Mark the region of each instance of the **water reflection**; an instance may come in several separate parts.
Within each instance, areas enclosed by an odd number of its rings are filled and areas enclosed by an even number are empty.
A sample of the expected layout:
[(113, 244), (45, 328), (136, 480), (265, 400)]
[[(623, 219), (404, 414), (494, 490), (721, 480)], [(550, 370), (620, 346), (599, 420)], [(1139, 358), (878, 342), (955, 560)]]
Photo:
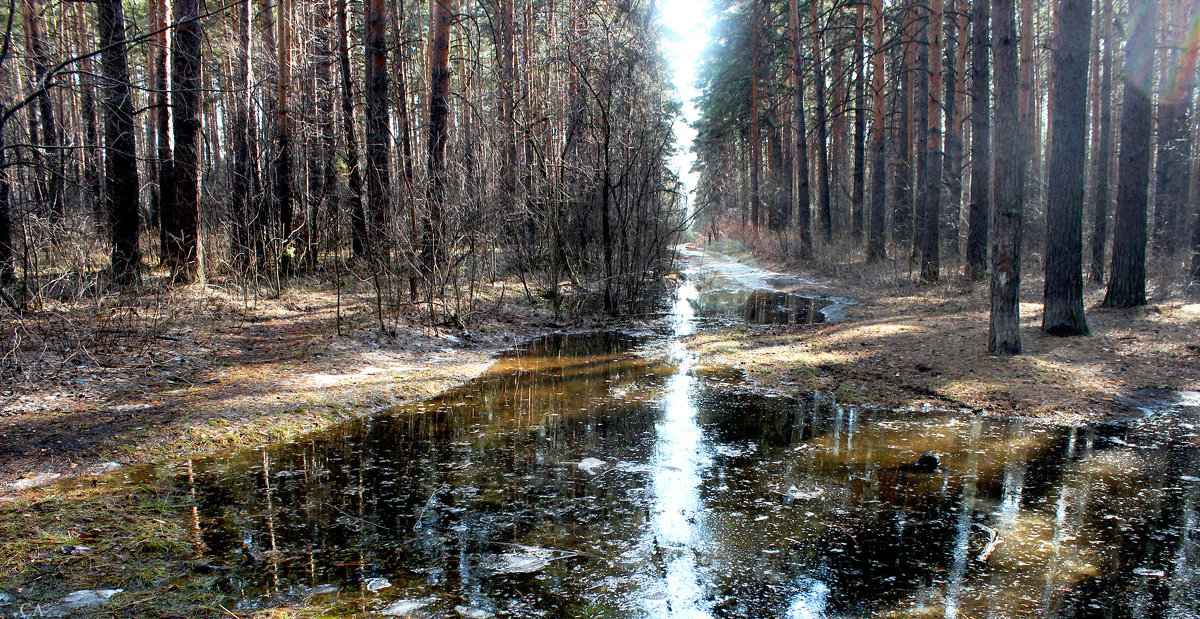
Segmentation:
[[(1096, 427), (1043, 427), (1004, 419), (846, 407), (820, 393), (794, 400), (714, 388), (688, 370), (694, 361), (679, 339), (697, 328), (705, 287), (682, 286), (668, 336), (644, 339), (605, 333), (545, 338), (502, 360), (489, 375), (431, 401), (359, 421), (290, 445), (151, 470), (194, 498), (194, 510), (182, 515), (196, 531), (195, 577), (210, 578), (221, 603), (236, 611), (336, 594), (354, 612), (374, 612), (390, 605), (412, 616), (617, 617), (715, 617), (719, 618), (889, 616), (1002, 617), (1192, 617), (1200, 614), (1200, 478), (1194, 408)], [(919, 472), (911, 464), (927, 450), (942, 455), (939, 472)]]

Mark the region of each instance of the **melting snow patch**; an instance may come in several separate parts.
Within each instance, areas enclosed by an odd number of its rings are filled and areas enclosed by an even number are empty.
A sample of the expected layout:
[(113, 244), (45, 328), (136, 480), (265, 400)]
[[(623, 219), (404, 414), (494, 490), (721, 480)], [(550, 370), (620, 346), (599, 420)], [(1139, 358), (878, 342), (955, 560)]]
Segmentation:
[(114, 596), (125, 591), (122, 589), (105, 589), (101, 590), (84, 590), (76, 591), (60, 599), (67, 607), (76, 609), (97, 606), (105, 603)]
[(386, 616), (407, 616), (427, 606), (428, 602), (417, 600), (398, 600), (379, 611), (379, 614)]

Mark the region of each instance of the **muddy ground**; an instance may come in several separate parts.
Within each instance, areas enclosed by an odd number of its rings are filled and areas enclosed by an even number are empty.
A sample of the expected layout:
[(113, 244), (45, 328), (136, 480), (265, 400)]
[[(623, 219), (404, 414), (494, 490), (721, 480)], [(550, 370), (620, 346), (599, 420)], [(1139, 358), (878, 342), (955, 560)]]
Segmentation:
[(384, 330), (366, 292), (342, 297), (340, 333), (337, 289), (308, 282), (272, 297), (251, 298), (220, 286), (190, 287), (163, 299), (150, 290), (134, 297), (55, 303), (23, 316), (0, 312), (0, 498), (63, 476), (87, 474), (115, 467), (277, 442), (382, 408), (430, 396), (481, 374), (499, 353), (526, 339), (567, 326), (555, 320), (550, 310), (532, 308), (517, 291), (490, 290), (489, 313), (467, 326), (424, 327), (411, 319), (384, 316)]
[[(1174, 391), (1200, 389), (1200, 303), (1173, 295), (1161, 299), (1161, 282), (1151, 281), (1151, 305), (1130, 309), (1101, 308), (1105, 288), (1088, 285), (1084, 299), (1091, 336), (1061, 338), (1040, 331), (1042, 280), (1028, 273), (1022, 287), (1021, 322), (1024, 353), (1002, 358), (987, 353), (989, 303), (987, 282), (971, 284), (949, 272), (946, 283), (935, 285), (916, 284), (903, 271), (903, 265), (887, 264), (873, 268), (828, 264), (805, 268), (764, 261), (765, 267), (815, 282), (795, 289), (799, 294), (845, 296), (857, 302), (845, 309), (845, 321), (812, 325), (782, 326), (739, 325), (730, 330), (701, 332), (689, 340), (700, 359), (700, 370), (715, 376), (750, 380), (757, 388), (802, 393), (817, 389), (833, 393), (843, 402), (891, 407), (924, 406), (1024, 416), (1050, 422), (1078, 423), (1086, 419), (1124, 414), (1151, 398), (1169, 398)], [(753, 262), (754, 257), (734, 246), (720, 245), (741, 260)]]

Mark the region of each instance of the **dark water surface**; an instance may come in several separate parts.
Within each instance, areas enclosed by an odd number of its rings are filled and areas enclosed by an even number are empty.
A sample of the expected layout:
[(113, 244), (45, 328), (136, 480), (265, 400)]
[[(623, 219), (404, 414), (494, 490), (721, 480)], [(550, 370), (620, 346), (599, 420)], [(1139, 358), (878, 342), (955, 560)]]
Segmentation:
[[(706, 303), (704, 286), (683, 285), (666, 333), (636, 337), (612, 333), (552, 336), (523, 347), (483, 377), (432, 400), (359, 421), (290, 445), (151, 470), (194, 496), (199, 569), (229, 609), (250, 609), (305, 599), (354, 598), (359, 608), (417, 617), (1032, 617), (1200, 617), (1200, 450), (1195, 407), (1169, 407), (1127, 422), (1091, 427), (1047, 427), (958, 413), (872, 410), (842, 405), (819, 393), (795, 400), (716, 388), (694, 374), (680, 338), (707, 323), (694, 317)], [(941, 454), (940, 470), (920, 473), (910, 465), (927, 450)]]

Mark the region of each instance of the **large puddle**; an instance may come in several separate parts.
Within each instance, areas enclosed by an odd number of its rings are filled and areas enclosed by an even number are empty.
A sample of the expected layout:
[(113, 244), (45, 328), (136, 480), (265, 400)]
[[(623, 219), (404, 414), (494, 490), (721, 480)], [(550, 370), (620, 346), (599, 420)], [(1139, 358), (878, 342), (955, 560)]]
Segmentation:
[[(207, 578), (224, 606), (235, 611), (337, 596), (358, 611), (418, 617), (999, 617), (1194, 617), (1200, 614), (1200, 452), (1195, 406), (1166, 409), (1127, 422), (1091, 427), (1046, 427), (956, 413), (883, 411), (844, 406), (819, 393), (797, 400), (714, 388), (690, 371), (693, 360), (679, 339), (701, 325), (695, 315), (715, 303), (694, 271), (680, 290), (666, 335), (631, 336), (609, 333), (549, 337), (525, 346), (482, 378), (436, 398), (275, 448), (124, 474), (158, 478), (194, 496), (195, 573), (182, 578)], [(937, 470), (912, 466), (926, 451), (940, 454)]]

